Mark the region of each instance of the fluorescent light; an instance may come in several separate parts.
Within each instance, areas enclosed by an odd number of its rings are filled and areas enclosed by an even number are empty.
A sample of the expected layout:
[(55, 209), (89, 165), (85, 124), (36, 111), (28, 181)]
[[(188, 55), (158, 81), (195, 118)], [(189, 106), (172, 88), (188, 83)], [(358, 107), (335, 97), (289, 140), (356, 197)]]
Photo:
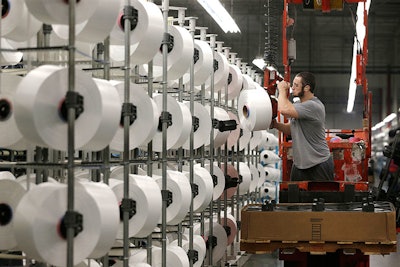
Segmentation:
[(384, 120), (378, 123), (370, 129), (373, 131), (377, 130), (383, 127), (384, 125), (385, 127), (385, 124), (390, 122), (396, 118), (397, 118), (397, 115), (394, 113), (389, 114), (387, 117), (386, 116)]
[(275, 67), (270, 65), (268, 65), (267, 68), (269, 71), (276, 71)]
[(264, 70), (264, 69), (266, 65), (265, 61), (263, 61), (265, 60), (261, 58), (257, 58), (253, 60), (252, 63), (253, 64), (259, 68), (259, 69)]
[(386, 117), (383, 121), (383, 122), (388, 123), (395, 119), (397, 116), (395, 113), (392, 113)]
[[(357, 86), (355, 81), (356, 77), (356, 58), (358, 45), (363, 45), (366, 33), (366, 29), (364, 25), (364, 6), (368, 16), (369, 8), (372, 0), (368, 0), (364, 3), (358, 3), (357, 10), (357, 15), (356, 30), (357, 38), (354, 38), (353, 51), (352, 66), (349, 87), (349, 91), (347, 109), (348, 114), (353, 111), (356, 92)], [(362, 52), (367, 53), (367, 50)]]
[(349, 85), (349, 92), (348, 97), (347, 112), (349, 113), (353, 111), (355, 98), (357, 86), (356, 81), (356, 65), (357, 45), (357, 40), (354, 36), (353, 54), (352, 63), (352, 67)]
[(230, 15), (222, 5), (219, 0), (197, 0), (199, 3), (209, 14), (212, 17), (225, 33), (229, 32), (236, 33), (241, 31), (233, 19)]
[(373, 132), (374, 131), (384, 126), (386, 124), (382, 121), (378, 123), (373, 127), (372, 128)]

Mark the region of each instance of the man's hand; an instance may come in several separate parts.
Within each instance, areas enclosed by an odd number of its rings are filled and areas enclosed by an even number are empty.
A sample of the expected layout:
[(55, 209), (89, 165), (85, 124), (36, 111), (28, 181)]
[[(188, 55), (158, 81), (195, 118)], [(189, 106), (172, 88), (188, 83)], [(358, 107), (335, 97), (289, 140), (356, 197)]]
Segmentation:
[(272, 129), (274, 128), (278, 130), (279, 131), (283, 132), (284, 134), (289, 135), (291, 134), (290, 123), (283, 123), (279, 122), (275, 119), (274, 118), (271, 122), (270, 127), (268, 128)]
[(276, 128), (276, 123), (277, 123), (276, 119), (272, 119), (271, 122), (270, 127), (269, 125), (269, 129), (273, 129)]
[(288, 92), (290, 88), (290, 83), (286, 81), (282, 81), (277, 84), (277, 85), (279, 93), (279, 94), (283, 94), (287, 95)]

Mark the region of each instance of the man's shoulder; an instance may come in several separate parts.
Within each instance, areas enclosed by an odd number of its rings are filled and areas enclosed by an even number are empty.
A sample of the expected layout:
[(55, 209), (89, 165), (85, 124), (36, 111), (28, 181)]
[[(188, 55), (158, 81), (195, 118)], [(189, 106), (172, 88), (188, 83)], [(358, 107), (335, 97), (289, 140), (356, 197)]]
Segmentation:
[(304, 102), (305, 103), (309, 102), (308, 103), (309, 105), (314, 106), (322, 107), (324, 106), (323, 102), (317, 97), (315, 96), (309, 100)]

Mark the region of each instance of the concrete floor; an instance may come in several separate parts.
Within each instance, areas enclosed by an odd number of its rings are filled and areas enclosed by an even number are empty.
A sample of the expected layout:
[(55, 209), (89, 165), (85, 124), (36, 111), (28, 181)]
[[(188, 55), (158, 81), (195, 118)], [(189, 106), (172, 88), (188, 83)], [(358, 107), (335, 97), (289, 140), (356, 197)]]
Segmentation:
[[(235, 255), (234, 250), (238, 256), (235, 257), (231, 256), (227, 256), (228, 260), (227, 259), (228, 264), (226, 265), (222, 263), (221, 266), (227, 266), (250, 267), (284, 267), (285, 263), (284, 261), (279, 260), (279, 256), (277, 251), (271, 254), (249, 254), (238, 251), (239, 244), (235, 242), (233, 248), (228, 249), (228, 255)], [(369, 259), (369, 267), (391, 267), (400, 266), (400, 233), (397, 236), (397, 252), (392, 253), (388, 255), (371, 255)]]
[[(236, 261), (236, 266), (245, 267), (284, 267), (284, 261), (279, 260), (279, 256), (277, 252), (272, 254), (245, 254), (240, 257), (243, 259)], [(392, 253), (388, 255), (371, 255), (369, 262), (369, 267), (389, 267), (400, 266), (400, 233), (397, 236), (397, 253)]]

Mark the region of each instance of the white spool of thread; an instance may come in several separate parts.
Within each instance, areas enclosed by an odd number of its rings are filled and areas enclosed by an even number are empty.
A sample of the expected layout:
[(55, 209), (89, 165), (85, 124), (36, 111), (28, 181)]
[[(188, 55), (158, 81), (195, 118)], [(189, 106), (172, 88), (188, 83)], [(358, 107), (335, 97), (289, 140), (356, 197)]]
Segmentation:
[[(172, 123), (167, 129), (167, 149), (176, 149), (182, 146), (186, 142), (189, 137), (192, 126), (192, 117), (189, 108), (184, 104), (179, 102), (170, 96), (167, 96), (167, 110), (171, 115)], [(157, 152), (162, 152), (162, 131), (159, 130), (155, 134), (153, 140), (153, 150)], [(156, 94), (153, 98), (158, 108), (160, 117), (163, 109), (163, 94)]]
[[(0, 65), (2, 66), (11, 65), (15, 65), (22, 61), (23, 53), (19, 52), (14, 52), (0, 51)], [(13, 47), (7, 39), (3, 38), (1, 38), (1, 48), (4, 49), (15, 49), (15, 47)]]
[[(130, 5), (135, 9), (137, 13), (137, 17), (133, 25), (131, 25), (130, 38), (130, 44), (132, 45), (144, 41), (149, 41), (147, 36), (153, 30), (156, 35), (160, 35), (160, 28), (163, 29), (162, 25), (163, 21), (162, 14), (160, 10), (154, 3), (142, 0), (130, 0)], [(112, 24), (113, 28), (110, 35), (110, 39), (111, 44), (116, 45), (125, 45), (125, 40), (124, 17), (124, 8), (125, 4), (126, 4), (124, 0), (120, 0), (117, 4), (119, 10), (116, 18)], [(161, 42), (163, 36), (157, 38), (157, 48), (159, 49)]]
[(123, 179), (124, 171), (124, 166), (112, 166), (110, 169), (110, 178), (114, 178), (119, 180), (123, 180), (124, 178)]
[[(210, 233), (210, 224), (209, 220), (204, 223), (204, 233), (205, 234), (201, 233), (201, 225), (199, 224), (195, 224), (193, 228), (194, 233), (198, 235), (203, 235), (206, 243), (206, 247), (208, 248), (207, 242), (212, 242), (213, 237), (216, 238), (216, 244), (212, 249), (212, 260), (213, 260), (212, 264), (214, 265), (224, 256), (227, 246), (228, 240), (226, 232), (222, 225), (214, 221), (212, 224), (213, 230), (213, 235), (211, 238)], [(207, 249), (207, 252), (206, 257), (204, 261), (207, 263), (209, 262), (209, 252)]]
[(227, 244), (228, 246), (232, 244), (234, 242), (236, 235), (238, 231), (237, 224), (236, 220), (232, 214), (228, 213), (227, 214), (226, 219), (224, 211), (221, 211), (221, 222), (222, 226), (230, 227), (229, 228), (230, 232), (227, 235)]
[(16, 1), (6, 0), (2, 2), (1, 34), (6, 38), (16, 41), (20, 42), (29, 40), (32, 37), (40, 30), (42, 23), (29, 13), (28, 9), (25, 3), (27, 1)]
[[(207, 143), (210, 139), (210, 134), (212, 125), (211, 122), (211, 118), (207, 110), (204, 106), (197, 102), (194, 102), (194, 112), (193, 116), (194, 116), (199, 119), (198, 129), (194, 129), (193, 144), (193, 148), (196, 149)], [(188, 138), (184, 144), (182, 146), (184, 149), (189, 150), (190, 148), (190, 138)], [(190, 111), (190, 102), (185, 102), (185, 104), (189, 109)]]
[[(241, 135), (239, 139), (239, 150), (241, 151), (248, 148), (248, 145), (251, 139), (252, 133), (253, 132), (249, 131), (246, 129), (241, 128), (240, 131)], [(234, 150), (237, 150), (237, 144), (234, 145)]]
[[(227, 144), (228, 150), (233, 149), (231, 148), (238, 144), (237, 143), (237, 142), (240, 136), (240, 125), (237, 115), (230, 111), (226, 112), (228, 113), (230, 120), (235, 120), (236, 122), (236, 129), (229, 131), (229, 135), (227, 140)], [(220, 147), (223, 149), (226, 147), (224, 146)]]
[(238, 103), (238, 113), (240, 122), (243, 127), (251, 131), (263, 130), (268, 129), (271, 123), (272, 117), (272, 106), (270, 98), (268, 94), (265, 90), (261, 88), (262, 89), (250, 90), (244, 90), (240, 92)]
[[(45, 0), (29, 0), (25, 1), (30, 13), (38, 19), (44, 23), (49, 24), (63, 24), (68, 25), (69, 21), (69, 4), (64, 0), (55, 0), (51, 1)], [(75, 23), (81, 23), (89, 19), (94, 13), (98, 6), (100, 2), (99, 0), (81, 0), (76, 3), (75, 12)]]
[(0, 180), (14, 180), (17, 178), (9, 171), (1, 171), (0, 174)]
[(91, 174), (89, 170), (85, 169), (75, 169), (74, 172), (74, 177), (75, 179), (80, 181), (84, 181), (86, 182), (91, 180)]
[(270, 182), (265, 182), (261, 187), (260, 192), (261, 190), (261, 197), (265, 198), (266, 197), (272, 200), (276, 200), (277, 189), (275, 184)]
[[(147, 249), (139, 248), (135, 248), (132, 252), (130, 257), (129, 258), (129, 266), (135, 266), (139, 264), (145, 264), (147, 261)], [(153, 252), (162, 248), (158, 246), (153, 246), (151, 250), (152, 256), (152, 266), (154, 266), (153, 259)], [(123, 263), (122, 261), (115, 267), (123, 267)]]
[[(42, 183), (33, 188), (26, 193), (18, 205), (14, 223), (14, 227), (19, 248), (26, 253), (28, 257), (57, 266), (66, 266), (67, 248), (67, 242), (64, 234), (62, 219), (65, 214), (67, 205), (67, 185), (56, 183)], [(95, 249), (98, 245), (99, 237), (103, 235), (102, 231), (107, 228), (101, 220), (102, 217), (100, 208), (93, 198), (82, 185), (76, 183), (75, 190), (75, 210), (83, 215), (83, 230), (74, 239), (74, 251), (73, 264), (76, 265), (88, 257)]]
[[(193, 236), (193, 245), (195, 250), (198, 251), (198, 261), (194, 263), (194, 266), (199, 267), (197, 266), (201, 266), (204, 261), (204, 259), (206, 255), (207, 247), (206, 249), (206, 244), (204, 239), (201, 235), (195, 234)], [(186, 229), (185, 232), (186, 233), (182, 235), (182, 239), (188, 241), (189, 241), (189, 234), (188, 229)]]
[[(172, 193), (172, 201), (167, 208), (167, 225), (175, 225), (181, 222), (185, 217), (189, 211), (192, 195), (192, 191), (191, 186), (188, 180), (185, 175), (181, 172), (169, 170), (167, 172), (167, 190)], [(162, 188), (162, 177), (154, 175), (153, 177), (157, 183), (161, 190)]]
[(242, 178), (242, 180), (240, 184), (238, 185), (239, 195), (243, 195), (247, 193), (250, 188), (251, 181), (252, 181), (250, 168), (249, 167), (246, 163), (242, 162), (239, 162), (239, 169), (237, 166), (237, 162), (235, 162), (234, 167), (239, 170), (239, 174)]
[(14, 228), (15, 222), (15, 215), (17, 207), (20, 201), (26, 192), (25, 188), (21, 184), (17, 182), (12, 174), (8, 172), (1, 172), (0, 185), (0, 250), (6, 250), (13, 249), (17, 247), (16, 233)]
[(243, 74), (243, 90), (251, 90), (256, 89), (256, 85), (254, 81), (249, 75), (245, 74)]
[[(28, 176), (26, 174), (16, 177), (16, 181), (21, 184), (26, 188), (26, 185), (28, 180)], [(36, 184), (36, 175), (37, 174), (33, 173), (29, 175), (29, 182), (32, 187), (32, 185), (35, 186)], [(57, 183), (59, 182), (55, 179), (51, 177), (47, 177), (47, 182), (53, 183)]]
[[(195, 53), (194, 74), (194, 86), (199, 86), (205, 83), (211, 74), (213, 70), (213, 53), (211, 48), (207, 42), (195, 39), (194, 42), (194, 49), (199, 51)], [(183, 83), (187, 86), (189, 86), (190, 78), (189, 72), (183, 76)]]
[(113, 245), (117, 234), (119, 223), (119, 206), (116, 197), (114, 193), (108, 185), (102, 183), (88, 182), (81, 182), (80, 184), (84, 187), (86, 191), (96, 203), (96, 207), (99, 211), (100, 222), (99, 220), (100, 227), (100, 231), (96, 245), (94, 249), (88, 257), (91, 258), (99, 258), (105, 255), (110, 249)]
[[(214, 129), (214, 148), (217, 148), (223, 145), (227, 140), (229, 136), (229, 131), (226, 131), (222, 132), (218, 129)], [(223, 109), (219, 107), (214, 107), (214, 118), (219, 121), (223, 121), (230, 120), (229, 114)], [(210, 106), (206, 106), (206, 108), (211, 115)], [(210, 140), (207, 140), (206, 144), (204, 145), (209, 146), (210, 144)]]
[[(163, 16), (159, 7), (151, 2), (135, 0), (131, 4), (134, 8), (138, 10), (138, 18), (136, 27), (132, 31), (131, 37), (130, 60), (132, 65), (145, 64), (152, 60), (160, 48), (164, 31), (163, 26)], [(110, 58), (114, 61), (119, 62), (123, 62), (125, 57), (124, 38), (124, 34), (121, 18), (123, 11), (121, 10), (119, 18), (112, 31), (111, 38), (111, 43), (115, 45), (110, 45)]]
[(259, 173), (259, 176), (258, 187), (261, 187), (264, 183), (266, 180), (266, 176), (264, 168), (261, 164), (257, 164), (257, 168)]
[[(37, 145), (63, 151), (67, 151), (67, 132), (68, 125), (67, 121), (60, 116), (62, 108), (68, 88), (68, 69), (63, 67), (47, 65), (42, 65), (28, 73), (19, 84), (15, 96), (15, 117), (18, 128), (26, 139)], [(95, 135), (97, 130), (103, 119), (98, 114), (105, 112), (104, 107), (98, 103), (103, 103), (102, 96), (96, 84), (92, 78), (82, 71), (76, 70), (75, 74), (76, 78), (75, 91), (82, 95), (84, 99), (84, 110), (75, 121), (75, 149), (79, 149), (89, 143)]]
[[(129, 127), (129, 149), (131, 150), (138, 147), (147, 145), (149, 141), (153, 138), (156, 133), (159, 119), (159, 111), (156, 104), (152, 98), (150, 98), (143, 88), (137, 84), (131, 83), (130, 86), (130, 96), (129, 101), (136, 107), (137, 117)], [(123, 124), (119, 123), (119, 125), (115, 135), (110, 143), (110, 149), (117, 151), (123, 151), (124, 147), (124, 131)], [(121, 107), (124, 102), (124, 82), (118, 81), (111, 81), (111, 84), (116, 88), (119, 95), (119, 106)]]
[[(225, 171), (225, 164), (221, 164), (221, 170), (224, 172), (225, 176), (228, 176), (232, 178), (237, 178), (235, 179), (231, 179), (234, 181), (238, 181), (239, 177), (239, 174), (237, 170), (234, 166), (234, 165), (228, 163)], [(238, 185), (230, 187), (226, 189), (225, 188), (226, 194), (226, 196), (228, 199), (235, 195), (237, 191)], [(225, 198), (225, 192), (223, 192), (220, 198), (223, 199)]]
[(82, 262), (75, 266), (73, 267), (101, 267), (102, 265), (98, 262), (95, 260), (91, 259), (87, 259), (83, 261)]
[[(98, 0), (98, 3), (94, 9), (94, 13), (86, 20), (82, 22), (75, 25), (75, 36), (77, 41), (92, 43), (96, 43), (103, 42), (110, 33), (118, 17), (120, 9), (118, 4), (115, 3), (115, 1), (105, 0)], [(60, 38), (68, 40), (69, 34), (69, 26), (60, 24), (56, 24), (51, 26), (54, 31)]]
[[(229, 64), (227, 59), (222, 53), (218, 52), (214, 52), (214, 92), (217, 92), (224, 88), (227, 84), (227, 82), (229, 74)], [(211, 88), (211, 80), (209, 77), (205, 83), (205, 90), (210, 92)]]
[(152, 267), (152, 266), (146, 263), (134, 263), (129, 265), (131, 267)]
[[(194, 235), (193, 238), (193, 250), (197, 252), (198, 260), (192, 264), (195, 267), (200, 267), (204, 261), (204, 260), (206, 253), (206, 248), (205, 243), (203, 239), (200, 235)], [(188, 253), (189, 249), (189, 240), (187, 235), (183, 235), (182, 246), (181, 246), (185, 251), (186, 255)], [(170, 243), (170, 247), (174, 246), (178, 246), (178, 240), (175, 240)]]
[[(169, 50), (167, 57), (167, 64), (168, 62), (167, 71), (167, 80), (169, 81), (178, 79), (182, 77), (188, 70), (192, 61), (194, 52), (194, 43), (191, 35), (185, 28), (173, 25), (169, 25), (168, 29), (168, 33), (173, 37), (173, 42), (172, 49)], [(162, 51), (159, 50), (153, 59), (153, 77), (157, 80), (161, 80), (163, 75), (163, 56)], [(148, 65), (144, 63), (141, 67), (139, 71), (142, 75), (148, 75)]]
[[(129, 176), (129, 197), (136, 202), (136, 212), (129, 220), (129, 237), (146, 237), (154, 230), (160, 218), (160, 212), (162, 203), (161, 194), (159, 187), (151, 177), (131, 174)], [(123, 198), (124, 186), (122, 180), (110, 179), (109, 185), (117, 197), (118, 201), (121, 202)], [(123, 238), (123, 225), (121, 220), (119, 227), (117, 238)]]
[[(213, 199), (214, 201), (218, 199), (220, 197), (224, 190), (225, 184), (225, 177), (223, 172), (218, 165), (217, 161), (216, 163), (215, 161), (213, 164), (213, 176), (215, 176), (215, 178), (213, 178), (214, 185), (213, 192)], [(204, 168), (209, 172), (210, 172), (210, 164), (209, 162), (204, 164)]]
[[(189, 267), (189, 260), (187, 255), (184, 249), (178, 246), (167, 246), (166, 251), (167, 255), (166, 256), (166, 266), (181, 267)], [(158, 247), (152, 247), (152, 267), (161, 267), (163, 263), (162, 260), (163, 260), (162, 253), (162, 249)], [(147, 261), (147, 251), (143, 249), (136, 254), (131, 256), (129, 260), (130, 267), (134, 265), (132, 264), (143, 263)]]
[(230, 64), (229, 65), (228, 84), (227, 95), (228, 93), (228, 100), (230, 100), (234, 99), (239, 96), (240, 92), (242, 89), (243, 83), (243, 79), (242, 74), (240, 70), (236, 65)]
[(258, 182), (260, 178), (260, 176), (259, 172), (257, 168), (254, 164), (250, 164), (250, 166), (249, 167), (251, 172), (252, 178), (249, 189), (250, 192), (254, 192), (256, 189), (258, 185)]
[[(104, 149), (113, 139), (118, 129), (120, 122), (121, 111), (120, 98), (117, 89), (109, 81), (101, 79), (94, 79), (101, 97), (101, 102), (96, 103), (101, 106), (101, 113), (97, 114), (101, 119), (97, 126), (95, 134), (88, 143), (81, 147), (82, 150), (97, 151)], [(93, 125), (94, 127), (97, 125)]]
[(262, 140), (260, 146), (261, 149), (272, 149), (279, 145), (279, 142), (277, 137), (271, 133), (270, 133), (265, 130), (263, 131), (262, 132)]
[(0, 147), (7, 148), (15, 150), (24, 150), (28, 148), (28, 144), (19, 130), (16, 124), (14, 111), (15, 107), (14, 103), (15, 101), (15, 89), (18, 85), (22, 79), (22, 77), (3, 73), (0, 76), (1, 85), (0, 90)]
[[(139, 248), (135, 248), (131, 250), (131, 253), (129, 259), (129, 266), (131, 266), (133, 264), (139, 263), (143, 263), (147, 262), (147, 249)], [(155, 249), (160, 249), (153, 246), (152, 251)], [(121, 267), (123, 266), (122, 261), (120, 265), (117, 265)]]
[(281, 171), (278, 169), (266, 166), (264, 168), (266, 176), (266, 180), (271, 181), (279, 182), (280, 181)]
[(276, 162), (280, 161), (280, 157), (273, 151), (271, 150), (263, 150), (260, 154), (260, 163), (263, 165), (265, 165), (273, 163), (278, 163)]
[[(207, 170), (199, 165), (195, 165), (194, 167), (193, 180), (193, 184), (197, 186), (197, 192), (198, 194), (194, 196), (193, 201), (193, 212), (201, 212), (208, 207), (212, 199), (213, 191), (213, 180), (211, 176)], [(188, 179), (190, 179), (190, 174), (186, 168), (185, 174)]]
[[(250, 149), (252, 150), (256, 148), (262, 144), (262, 140), (263, 136), (262, 131), (253, 131), (252, 134), (252, 136), (250, 140)], [(257, 149), (260, 150), (260, 148)]]

